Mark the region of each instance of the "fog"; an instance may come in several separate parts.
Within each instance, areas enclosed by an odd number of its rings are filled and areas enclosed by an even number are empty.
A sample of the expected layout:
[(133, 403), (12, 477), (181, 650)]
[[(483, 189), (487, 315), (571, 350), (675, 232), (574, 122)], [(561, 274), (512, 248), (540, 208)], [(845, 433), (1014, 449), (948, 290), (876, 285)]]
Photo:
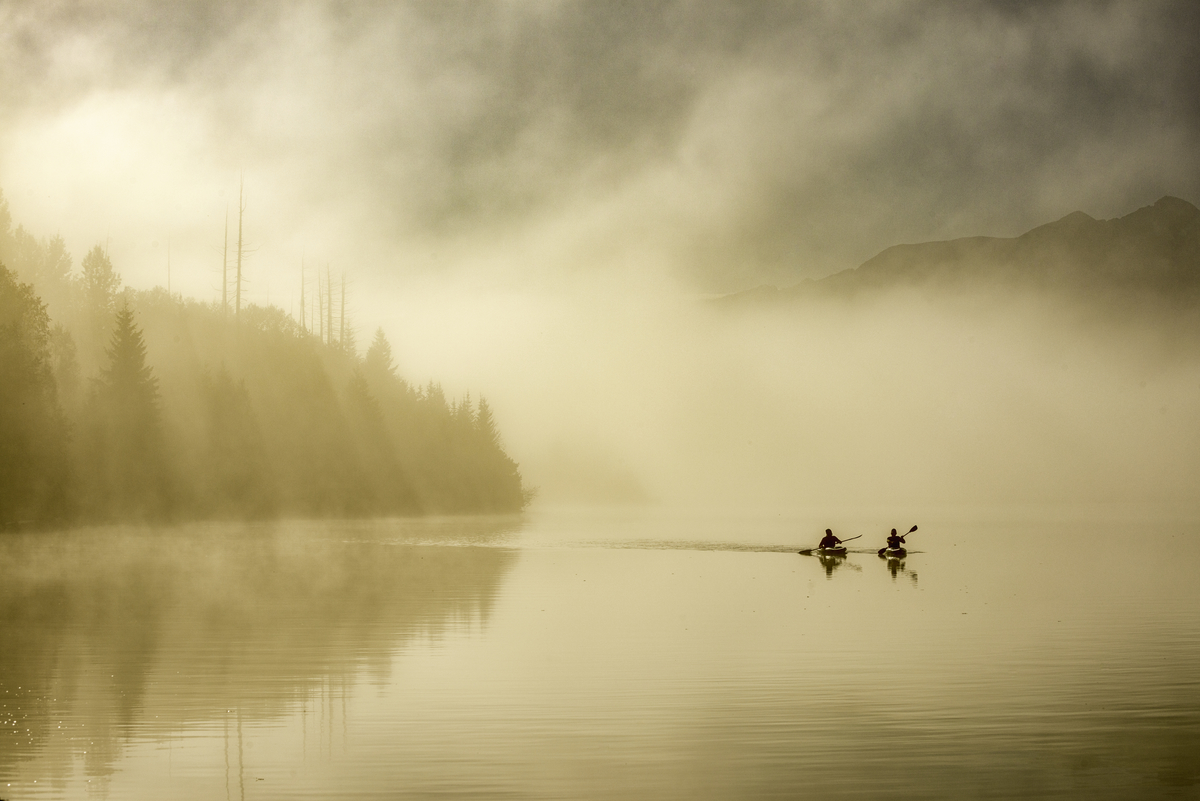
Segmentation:
[(1110, 327), (1083, 309), (1027, 295), (940, 299), (908, 294), (859, 303), (728, 311), (708, 299), (765, 283), (784, 285), (854, 267), (889, 245), (975, 235), (1011, 236), (1079, 209), (1102, 219), (1125, 214), (1166, 194), (1200, 200), (1200, 108), (1191, 5), (896, 2), (865, 7), (816, 2), (765, 8), (735, 3), (532, 4), (130, 3), (0, 3), (0, 182), (16, 220), (40, 237), (61, 233), (76, 261), (99, 242), (130, 287), (166, 286), (200, 300), (218, 297), (223, 229), (245, 183), (250, 299), (298, 315), (301, 264), (346, 274), (360, 344), (380, 325), (390, 337), (401, 373), (418, 385), (435, 378), (454, 396), (483, 393), (493, 404), (506, 446), (544, 502), (644, 502), (752, 505), (1195, 503), (1200, 362), (1147, 319)]
[[(1200, 370), (1192, 330), (1162, 319), (1096, 320), (1093, 308), (1023, 294), (947, 297), (897, 293), (851, 305), (836, 302), (741, 308), (643, 293), (633, 298), (593, 291), (570, 297), (495, 295), (477, 298), (479, 327), (442, 340), (437, 351), (413, 344), (408, 360), (417, 373), (439, 367), (451, 385), (477, 375), (501, 410), (507, 444), (544, 502), (645, 502), (821, 508), (921, 508), (963, 505), (1006, 506), (1142, 504), (1194, 505), (1194, 478), (1200, 465)], [(415, 332), (442, 313), (435, 300), (407, 319)], [(504, 330), (505, 338), (480, 346), (486, 330)]]

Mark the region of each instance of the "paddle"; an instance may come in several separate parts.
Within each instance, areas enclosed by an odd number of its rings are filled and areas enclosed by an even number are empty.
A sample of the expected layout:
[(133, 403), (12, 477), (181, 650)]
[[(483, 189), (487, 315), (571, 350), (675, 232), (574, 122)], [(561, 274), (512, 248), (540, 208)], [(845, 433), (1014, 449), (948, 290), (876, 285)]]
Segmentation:
[[(907, 532), (902, 536), (906, 537), (917, 530), (919, 526), (915, 525)], [(885, 547), (878, 550), (877, 555), (882, 556), (887, 549), (886, 545)]]
[[(811, 555), (815, 550), (820, 550), (820, 548), (815, 548), (803, 549), (797, 552), (801, 555)], [(859, 538), (864, 535), (857, 535), (857, 536), (849, 538), (845, 540), (840, 540), (840, 543), (848, 542)]]

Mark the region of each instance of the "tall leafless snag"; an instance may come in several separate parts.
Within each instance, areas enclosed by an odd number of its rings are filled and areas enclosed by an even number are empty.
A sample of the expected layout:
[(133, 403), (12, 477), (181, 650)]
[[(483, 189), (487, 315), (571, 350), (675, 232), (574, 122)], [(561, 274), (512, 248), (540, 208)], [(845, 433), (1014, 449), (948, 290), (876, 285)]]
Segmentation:
[(326, 344), (332, 344), (333, 334), (333, 307), (332, 288), (330, 267), (327, 263), (326, 268), (326, 295), (327, 301), (326, 305), (327, 323), (327, 339)]
[(238, 237), (236, 260), (235, 319), (240, 319), (240, 313), (243, 279), (242, 265), (244, 252), (243, 229), (243, 217), (245, 209), (243, 189), (244, 185), (243, 179), (239, 177), (239, 204)]
[(228, 209), (226, 209), (224, 235), (222, 274), (222, 313), (223, 317), (227, 317), (228, 307), (227, 293), (228, 285), (228, 261), (227, 257), (228, 245)]

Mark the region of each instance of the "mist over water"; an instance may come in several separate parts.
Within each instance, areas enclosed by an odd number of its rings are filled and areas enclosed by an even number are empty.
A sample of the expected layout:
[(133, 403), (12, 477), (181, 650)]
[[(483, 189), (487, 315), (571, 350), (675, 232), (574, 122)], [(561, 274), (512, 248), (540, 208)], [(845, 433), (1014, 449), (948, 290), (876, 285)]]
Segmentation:
[[(1172, 312), (1125, 317), (1085, 302), (1000, 291), (951, 296), (904, 290), (861, 302), (821, 301), (788, 305), (731, 305), (652, 292), (605, 292), (588, 289), (572, 293), (483, 295), (466, 305), (507, 337), (448, 336), (401, 354), (480, 375), (501, 410), (514, 455), (544, 503), (599, 501), (784, 507), (861, 504), (887, 506), (1127, 503), (1193, 505), (1200, 415), (1200, 370), (1191, 321)], [(418, 304), (429, 316), (405, 315), (414, 331), (454, 313), (435, 301)]]

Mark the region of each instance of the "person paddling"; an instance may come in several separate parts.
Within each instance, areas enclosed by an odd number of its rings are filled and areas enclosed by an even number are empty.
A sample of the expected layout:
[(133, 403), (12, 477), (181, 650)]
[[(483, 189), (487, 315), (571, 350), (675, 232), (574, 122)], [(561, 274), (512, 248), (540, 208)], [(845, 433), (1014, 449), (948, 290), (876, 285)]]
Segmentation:
[(887, 548), (893, 550), (901, 548), (902, 545), (906, 543), (905, 536), (897, 534), (897, 530), (893, 527), (890, 534), (886, 539), (887, 544)]
[(826, 529), (825, 535), (820, 542), (818, 548), (823, 549), (834, 548), (843, 543), (843, 541), (834, 535), (830, 529)]
[(879, 556), (895, 556), (902, 557), (907, 554), (903, 546), (906, 542), (906, 536), (918, 530), (915, 524), (905, 535), (899, 535), (896, 529), (891, 529), (891, 533), (886, 539), (886, 546), (878, 551)]

